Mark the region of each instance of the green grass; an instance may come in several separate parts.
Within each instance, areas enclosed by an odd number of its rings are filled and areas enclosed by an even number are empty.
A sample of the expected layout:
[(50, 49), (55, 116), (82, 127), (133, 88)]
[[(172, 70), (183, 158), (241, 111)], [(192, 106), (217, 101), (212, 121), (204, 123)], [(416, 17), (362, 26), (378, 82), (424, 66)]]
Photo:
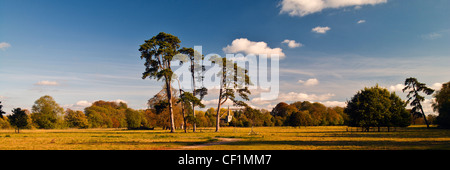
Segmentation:
[(250, 133), (252, 128), (232, 128), (234, 127), (221, 128), (221, 132), (215, 133), (213, 128), (200, 128), (198, 133), (183, 133), (182, 129), (174, 133), (168, 133), (168, 131), (160, 129), (152, 130), (99, 129), (72, 129), (50, 130), (23, 130), (18, 134), (11, 130), (0, 130), (0, 150), (117, 150), (150, 150), (183, 149), (182, 147), (202, 144), (212, 142), (217, 142), (219, 138), (232, 138), (241, 140), (220, 145), (211, 145), (195, 148), (203, 150), (320, 150), (358, 150), (360, 149), (369, 150), (438, 149), (450, 149), (450, 130), (433, 128), (427, 129), (422, 126), (414, 126), (406, 128), (398, 128), (393, 132), (347, 132), (345, 126), (319, 126), (317, 127), (302, 127), (298, 128), (288, 127), (257, 127), (253, 128), (254, 133)]

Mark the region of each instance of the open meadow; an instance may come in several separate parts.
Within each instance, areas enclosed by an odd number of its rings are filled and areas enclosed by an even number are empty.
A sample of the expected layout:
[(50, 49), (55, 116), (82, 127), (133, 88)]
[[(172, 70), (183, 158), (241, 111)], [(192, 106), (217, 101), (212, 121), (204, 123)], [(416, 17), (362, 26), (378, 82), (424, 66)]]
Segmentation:
[(397, 128), (393, 131), (371, 132), (362, 132), (348, 131), (346, 126), (311, 126), (298, 128), (290, 127), (259, 127), (251, 128), (242, 128), (226, 127), (222, 128), (220, 133), (215, 133), (213, 128), (200, 128), (198, 133), (183, 133), (182, 129), (173, 134), (165, 130), (160, 129), (152, 130), (101, 129), (70, 129), (48, 130), (23, 130), (19, 133), (14, 133), (14, 130), (0, 130), (0, 150), (7, 150), (177, 150), (186, 150), (190, 149), (205, 150), (399, 150), (450, 149), (450, 130), (439, 129), (435, 128), (427, 129), (422, 126), (411, 126), (407, 128)]

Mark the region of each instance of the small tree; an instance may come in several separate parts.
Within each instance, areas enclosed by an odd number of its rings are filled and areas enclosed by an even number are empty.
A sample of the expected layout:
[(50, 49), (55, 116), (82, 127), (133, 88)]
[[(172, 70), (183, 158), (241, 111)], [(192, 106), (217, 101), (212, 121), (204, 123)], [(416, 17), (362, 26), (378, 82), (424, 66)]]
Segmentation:
[(25, 111), (20, 108), (16, 108), (12, 110), (12, 112), (13, 114), (8, 116), (9, 121), (11, 125), (15, 127), (17, 131), (15, 132), (20, 133), (20, 128), (24, 128), (28, 126), (28, 116)]
[(411, 114), (415, 115), (419, 115), (424, 118), (424, 120), (427, 126), (427, 128), (429, 128), (429, 124), (426, 118), (421, 102), (422, 102), (426, 99), (423, 96), (419, 95), (419, 92), (423, 92), (427, 95), (429, 95), (433, 94), (434, 90), (428, 87), (424, 83), (420, 83), (416, 78), (410, 77), (405, 80), (405, 87), (403, 90), (403, 92), (410, 90), (407, 95), (407, 103), (411, 102), (410, 105), (411, 107), (412, 105)]
[(436, 118), (436, 124), (440, 127), (446, 128), (450, 128), (450, 82), (446, 82), (448, 83), (443, 84), (441, 89), (434, 94), (435, 99), (436, 99), (432, 106), (433, 106), (434, 111), (436, 111), (440, 114)]

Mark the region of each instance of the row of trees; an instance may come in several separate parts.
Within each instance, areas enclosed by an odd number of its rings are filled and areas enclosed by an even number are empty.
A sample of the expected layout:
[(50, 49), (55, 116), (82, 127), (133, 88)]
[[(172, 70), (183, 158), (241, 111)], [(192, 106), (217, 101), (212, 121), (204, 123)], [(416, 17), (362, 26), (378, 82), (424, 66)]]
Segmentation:
[[(136, 110), (129, 108), (126, 103), (122, 103), (102, 101), (96, 101), (89, 107), (85, 108), (84, 112), (69, 109), (63, 110), (51, 96), (44, 96), (35, 101), (31, 111), (25, 110), (18, 108), (14, 109), (11, 114), (0, 119), (0, 127), (5, 128), (15, 127), (17, 130), (22, 129), (36, 128), (43, 129), (68, 128), (117, 128), (140, 129), (152, 129), (155, 127), (161, 127), (164, 129), (170, 129), (171, 124), (168, 118), (170, 113), (168, 108), (163, 106), (165, 99), (165, 91), (163, 90), (148, 101), (149, 109), (143, 110)], [(249, 107), (239, 110), (233, 112), (234, 117), (231, 122), (221, 122), (220, 126), (235, 126), (239, 127), (262, 126), (286, 126), (329, 125), (339, 125), (343, 124), (343, 108), (338, 107), (332, 108), (328, 108), (319, 103), (312, 103), (306, 102), (296, 102), (289, 105), (285, 103), (280, 103), (270, 112), (264, 109), (256, 109)], [(218, 111), (213, 108), (203, 111), (197, 110), (195, 117), (188, 117), (186, 122), (181, 114), (182, 106), (182, 102), (174, 102), (174, 122), (175, 128), (182, 129), (190, 126), (194, 123), (201, 127), (213, 127), (217, 125), (216, 117), (218, 112), (220, 116), (228, 113), (228, 109), (222, 108)], [(302, 118), (303, 114), (307, 114), (307, 119)], [(179, 100), (177, 97), (173, 99)]]
[(343, 112), (344, 108), (340, 107), (327, 107), (320, 103), (312, 103), (308, 101), (301, 102), (300, 101), (289, 104), (282, 102), (276, 105), (274, 109), (270, 112), (273, 117), (272, 122), (274, 126), (314, 126), (339, 125), (343, 125), (346, 120), (348, 119), (346, 114)]
[[(407, 103), (399, 98), (396, 94), (377, 86), (363, 89), (353, 96), (345, 108), (339, 107), (327, 107), (320, 103), (313, 103), (306, 101), (300, 101), (289, 104), (282, 102), (278, 104), (270, 111), (263, 109), (256, 109), (248, 107), (233, 112), (233, 120), (229, 123), (222, 122), (220, 126), (235, 126), (239, 127), (262, 126), (307, 126), (330, 125), (344, 125), (362, 127), (367, 131), (371, 127), (402, 127), (419, 122), (429, 123), (433, 122), (444, 128), (449, 128), (450, 82), (443, 84), (441, 90), (436, 92), (434, 96), (436, 100), (433, 105), (434, 110), (440, 113), (438, 117), (430, 115), (420, 121), (421, 115), (413, 109), (405, 109)], [(95, 102), (83, 111), (65, 110), (56, 103), (52, 97), (44, 96), (35, 101), (31, 111), (18, 108), (12, 110), (12, 114), (6, 116), (0, 101), (0, 128), (8, 128), (13, 127), (19, 130), (25, 128), (41, 128), (45, 129), (62, 128), (118, 128), (141, 129), (152, 129), (156, 127), (162, 127), (170, 130), (169, 110), (163, 102), (168, 100), (164, 89), (148, 101), (149, 109), (143, 110), (136, 110), (129, 108), (126, 103), (99, 101)], [(217, 113), (224, 116), (228, 110), (221, 107), (219, 111), (213, 108), (203, 111), (195, 110), (195, 116), (184, 117), (181, 112), (183, 106), (181, 102), (174, 102), (174, 122), (175, 128), (186, 129), (194, 124), (203, 127), (212, 127), (217, 126), (216, 122)]]
[(50, 96), (47, 95), (37, 99), (32, 107), (31, 111), (18, 108), (13, 109), (11, 114), (5, 117), (3, 115), (0, 120), (0, 126), (3, 128), (15, 127), (17, 130), (27, 128), (51, 129), (60, 128), (98, 128), (103, 127), (108, 128), (117, 127), (115, 128), (123, 127), (127, 127), (126, 120), (126, 111), (131, 109), (124, 103), (98, 101), (91, 106), (86, 108), (85, 112), (81, 111), (76, 111), (69, 109), (65, 110), (57, 104), (55, 100)]

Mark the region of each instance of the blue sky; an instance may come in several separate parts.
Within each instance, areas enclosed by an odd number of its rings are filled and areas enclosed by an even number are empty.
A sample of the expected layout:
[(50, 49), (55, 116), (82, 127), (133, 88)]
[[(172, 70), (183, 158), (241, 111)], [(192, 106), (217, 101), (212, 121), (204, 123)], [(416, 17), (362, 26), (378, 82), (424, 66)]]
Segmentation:
[[(7, 112), (17, 107), (30, 109), (36, 99), (44, 95), (52, 95), (61, 106), (67, 108), (82, 109), (97, 100), (115, 101), (120, 100), (126, 101), (132, 108), (141, 109), (146, 107), (146, 101), (161, 89), (162, 83), (154, 80), (142, 80), (141, 75), (144, 70), (144, 62), (140, 60), (138, 48), (144, 41), (161, 32), (166, 32), (178, 36), (186, 48), (202, 44), (204, 54), (210, 53), (225, 54), (223, 49), (239, 38), (246, 39), (251, 42), (265, 42), (268, 49), (281, 48), (285, 56), (280, 62), (280, 99), (263, 102), (254, 99), (249, 102), (252, 106), (269, 109), (281, 101), (307, 100), (324, 103), (329, 106), (343, 105), (359, 90), (367, 86), (379, 85), (397, 93), (405, 99), (400, 89), (403, 82), (407, 77), (413, 77), (437, 89), (440, 83), (448, 82), (450, 77), (449, 65), (450, 61), (450, 0), (365, 0), (356, 2), (349, 0), (256, 0), (252, 1), (230, 0), (226, 1), (214, 0), (154, 0), (150, 1), (98, 0), (89, 1), (55, 0), (0, 0), (0, 99), (3, 103)], [(204, 100), (210, 107), (214, 106), (215, 93), (211, 92)], [(299, 46), (291, 49), (283, 40), (294, 40)], [(426, 102), (430, 104), (431, 99), (429, 95)], [(321, 31), (313, 31), (314, 27)], [(427, 107), (429, 114), (431, 109)]]

